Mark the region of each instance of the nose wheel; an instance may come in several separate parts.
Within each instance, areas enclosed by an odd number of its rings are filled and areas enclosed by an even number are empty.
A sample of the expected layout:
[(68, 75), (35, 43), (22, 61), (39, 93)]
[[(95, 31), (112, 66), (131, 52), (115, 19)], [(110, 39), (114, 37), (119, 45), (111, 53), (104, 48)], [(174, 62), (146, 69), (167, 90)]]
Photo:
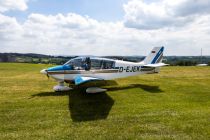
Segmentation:
[(68, 91), (73, 89), (67, 86), (65, 86), (64, 82), (59, 82), (59, 84), (53, 87), (53, 90), (57, 92), (62, 91)]

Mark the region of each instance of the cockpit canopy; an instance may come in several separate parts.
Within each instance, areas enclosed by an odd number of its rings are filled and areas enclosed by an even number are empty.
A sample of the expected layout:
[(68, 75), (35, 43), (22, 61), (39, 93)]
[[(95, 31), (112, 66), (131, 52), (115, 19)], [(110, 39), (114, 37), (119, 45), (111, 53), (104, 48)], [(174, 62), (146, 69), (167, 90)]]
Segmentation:
[(74, 70), (86, 70), (103, 69), (113, 69), (115, 66), (115, 61), (109, 59), (103, 58), (96, 58), (92, 57), (94, 58), (88, 57), (78, 57), (73, 59), (72, 59), (65, 63), (64, 65), (68, 65), (72, 67), (73, 67)]

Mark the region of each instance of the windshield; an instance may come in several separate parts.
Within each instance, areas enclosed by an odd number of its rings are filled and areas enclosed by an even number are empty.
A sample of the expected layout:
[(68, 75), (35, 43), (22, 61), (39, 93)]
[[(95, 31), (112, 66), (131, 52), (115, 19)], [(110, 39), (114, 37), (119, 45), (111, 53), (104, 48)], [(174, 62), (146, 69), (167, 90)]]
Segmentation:
[(84, 62), (83, 58), (79, 57), (80, 58), (75, 58), (70, 60), (63, 65), (69, 65), (73, 67), (73, 69), (80, 70), (80, 69), (84, 69), (83, 66)]

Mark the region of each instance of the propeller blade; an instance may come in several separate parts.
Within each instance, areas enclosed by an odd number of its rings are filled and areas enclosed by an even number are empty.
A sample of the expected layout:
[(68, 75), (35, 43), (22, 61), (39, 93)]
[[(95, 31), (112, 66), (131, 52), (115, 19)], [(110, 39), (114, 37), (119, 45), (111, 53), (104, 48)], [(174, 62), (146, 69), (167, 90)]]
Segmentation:
[(46, 77), (47, 75), (48, 79), (49, 81), (49, 76), (47, 72)]

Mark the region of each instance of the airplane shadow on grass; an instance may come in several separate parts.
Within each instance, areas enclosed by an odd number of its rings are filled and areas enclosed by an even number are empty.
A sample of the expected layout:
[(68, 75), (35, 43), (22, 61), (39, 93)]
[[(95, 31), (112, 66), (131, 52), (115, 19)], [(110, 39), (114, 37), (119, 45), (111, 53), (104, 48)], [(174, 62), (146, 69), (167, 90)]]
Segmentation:
[(152, 93), (160, 93), (164, 91), (160, 89), (159, 86), (153, 86), (141, 84), (129, 84), (131, 85), (123, 86), (117, 86), (109, 87), (105, 88), (109, 91), (112, 91), (123, 90), (135, 88), (143, 89), (145, 91)]
[[(114, 103), (114, 101), (106, 92), (94, 94), (89, 94), (85, 93), (85, 89), (87, 88), (87, 85), (83, 85), (79, 87), (75, 87), (73, 90), (66, 92), (46, 92), (40, 93), (33, 95), (33, 97), (40, 96), (38, 97), (49, 96), (69, 96), (69, 109), (71, 117), (71, 119), (75, 122), (89, 121), (96, 120), (106, 119), (107, 118), (112, 107)], [(156, 93), (163, 92), (158, 86), (153, 86), (138, 84), (133, 84), (125, 86), (119, 87), (121, 86), (116, 86), (117, 84), (113, 87), (107, 87), (108, 91), (113, 91), (129, 89), (136, 88), (140, 88), (144, 90), (152, 93)], [(109, 86), (109, 82), (104, 84)], [(101, 85), (104, 86), (102, 83)], [(98, 86), (100, 86), (99, 85), (95, 85)]]

